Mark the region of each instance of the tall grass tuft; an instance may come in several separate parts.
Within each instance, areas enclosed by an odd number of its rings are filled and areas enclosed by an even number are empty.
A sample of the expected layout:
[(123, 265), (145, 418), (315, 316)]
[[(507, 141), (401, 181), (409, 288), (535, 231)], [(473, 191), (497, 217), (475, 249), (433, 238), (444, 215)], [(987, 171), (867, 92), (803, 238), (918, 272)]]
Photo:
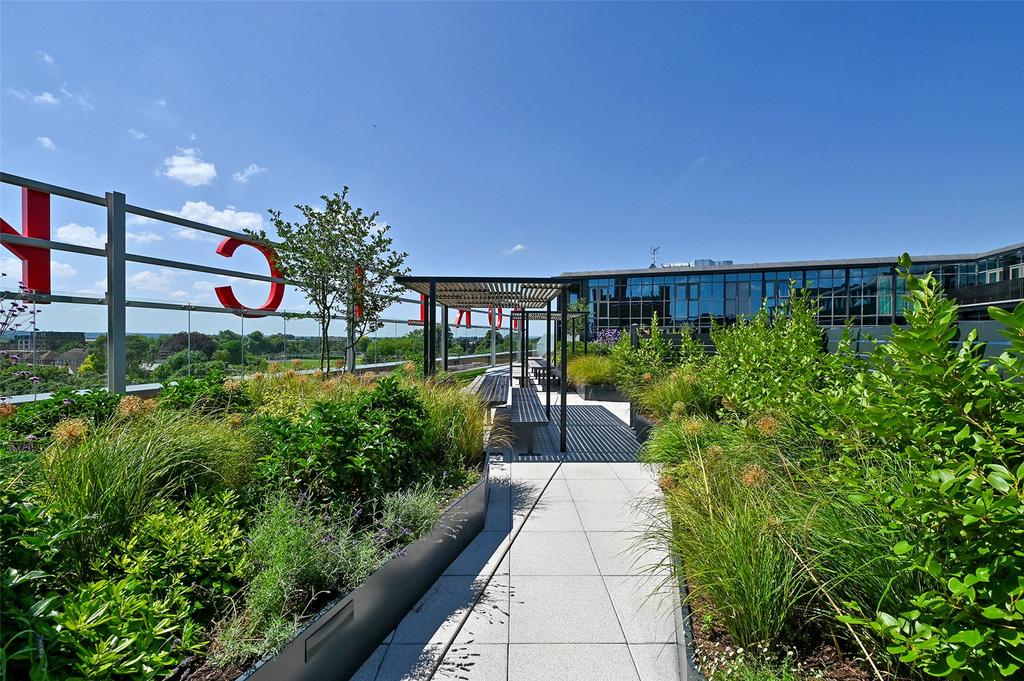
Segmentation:
[(640, 391), (637, 400), (643, 413), (650, 415), (659, 420), (665, 420), (676, 414), (695, 414), (709, 416), (714, 414), (717, 404), (717, 399), (694, 367), (683, 366), (665, 376), (655, 380)]
[(487, 410), (476, 396), (465, 392), (458, 386), (448, 383), (427, 382), (420, 392), (427, 415), (427, 420), (424, 433), (424, 448), (429, 453), (437, 453), (453, 466), (477, 467), (481, 464), (486, 435), (490, 443), (503, 439), (501, 427), (487, 422)]
[(126, 536), (135, 521), (159, 499), (177, 497), (200, 488), (214, 488), (241, 482), (254, 455), (250, 439), (243, 430), (232, 429), (226, 422), (190, 412), (159, 410), (126, 418), (116, 418), (97, 428), (86, 437), (68, 440), (55, 440), (45, 451), (41, 462), (40, 493), (51, 509), (86, 523), (90, 531), (77, 533), (70, 539), (69, 554), (79, 570), (85, 571), (90, 562), (109, 548), (116, 539)]
[(566, 369), (569, 382), (574, 386), (591, 385), (611, 385), (615, 383), (615, 368), (610, 356), (592, 354), (590, 355), (579, 355), (571, 359), (568, 363)]

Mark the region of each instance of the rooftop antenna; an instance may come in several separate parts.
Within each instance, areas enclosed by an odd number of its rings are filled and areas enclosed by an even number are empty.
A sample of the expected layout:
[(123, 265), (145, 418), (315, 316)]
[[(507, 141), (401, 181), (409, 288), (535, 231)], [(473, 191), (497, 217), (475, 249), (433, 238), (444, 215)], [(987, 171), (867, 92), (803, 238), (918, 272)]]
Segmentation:
[(657, 266), (657, 261), (658, 253), (660, 250), (660, 246), (653, 246), (650, 248), (651, 262), (651, 266), (652, 268)]

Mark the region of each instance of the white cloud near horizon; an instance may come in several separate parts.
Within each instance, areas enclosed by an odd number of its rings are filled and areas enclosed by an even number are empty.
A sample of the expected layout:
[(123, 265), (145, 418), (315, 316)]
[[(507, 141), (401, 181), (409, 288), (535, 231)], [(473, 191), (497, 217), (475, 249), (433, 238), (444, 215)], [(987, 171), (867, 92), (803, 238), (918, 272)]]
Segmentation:
[(31, 97), (35, 103), (47, 105), (56, 105), (61, 100), (48, 91), (44, 91), (39, 94)]
[(50, 151), (57, 151), (57, 147), (50, 137), (46, 136), (38, 136), (36, 142), (41, 146), (46, 149)]
[(502, 253), (506, 255), (514, 255), (525, 251), (527, 247), (521, 243), (517, 243), (512, 247), (508, 249), (503, 250)]
[(88, 247), (97, 248), (105, 248), (105, 237), (99, 235), (93, 227), (80, 225), (76, 223), (72, 222), (58, 228), (56, 231), (57, 240)]
[(147, 138), (147, 135), (143, 132), (136, 129), (132, 128), (127, 131), (131, 137), (136, 140), (141, 140)]
[(267, 168), (258, 165), (254, 163), (247, 166), (244, 170), (233, 173), (233, 179), (237, 182), (243, 184), (248, 183), (251, 176), (261, 173), (266, 172)]
[(141, 244), (162, 241), (163, 237), (150, 231), (136, 232), (127, 231), (126, 234), (126, 240)]
[(192, 147), (179, 148), (177, 153), (165, 159), (164, 164), (166, 169), (163, 175), (192, 187), (210, 184), (217, 176), (215, 165), (202, 159), (200, 150)]

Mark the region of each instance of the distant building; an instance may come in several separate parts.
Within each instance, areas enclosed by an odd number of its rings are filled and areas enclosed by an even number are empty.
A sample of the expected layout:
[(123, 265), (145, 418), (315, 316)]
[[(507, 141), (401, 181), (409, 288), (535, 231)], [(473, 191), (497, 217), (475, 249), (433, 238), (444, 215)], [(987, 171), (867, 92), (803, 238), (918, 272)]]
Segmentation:
[(7, 351), (26, 352), (34, 349), (40, 353), (50, 350), (54, 351), (69, 345), (84, 348), (86, 343), (84, 332), (68, 331), (37, 331), (33, 334), (29, 331), (15, 331), (6, 335), (0, 342), (0, 348)]
[[(820, 299), (819, 323), (825, 326), (841, 326), (849, 320), (859, 327), (903, 323), (903, 282), (896, 276), (896, 257), (743, 264), (721, 261), (702, 260), (653, 268), (573, 272), (561, 276), (579, 280), (580, 297), (589, 301), (593, 330), (648, 325), (656, 312), (660, 326), (670, 329), (687, 326), (699, 332), (708, 332), (714, 323), (725, 323), (751, 316), (763, 306), (770, 310), (784, 305), (793, 288), (805, 288)], [(913, 257), (913, 273), (934, 272), (946, 293), (958, 301), (962, 320), (986, 320), (988, 305), (1010, 309), (1024, 299), (1024, 242), (983, 253)]]

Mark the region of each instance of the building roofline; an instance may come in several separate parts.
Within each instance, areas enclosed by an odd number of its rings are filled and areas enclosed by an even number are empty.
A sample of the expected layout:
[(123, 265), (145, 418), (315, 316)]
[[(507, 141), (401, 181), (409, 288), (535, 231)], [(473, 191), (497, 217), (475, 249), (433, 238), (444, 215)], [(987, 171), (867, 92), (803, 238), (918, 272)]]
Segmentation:
[[(838, 267), (889, 265), (893, 264), (898, 260), (898, 256), (885, 257), (854, 258), (842, 259), (788, 261), (723, 265), (641, 268), (563, 272), (559, 277), (570, 278), (591, 278), (622, 275), (651, 276), (678, 274), (739, 272), (757, 270), (779, 270)], [(914, 263), (938, 263), (952, 261), (978, 260), (1014, 250), (1024, 248), (1024, 241), (981, 253), (950, 254), (923, 256), (911, 256)]]

